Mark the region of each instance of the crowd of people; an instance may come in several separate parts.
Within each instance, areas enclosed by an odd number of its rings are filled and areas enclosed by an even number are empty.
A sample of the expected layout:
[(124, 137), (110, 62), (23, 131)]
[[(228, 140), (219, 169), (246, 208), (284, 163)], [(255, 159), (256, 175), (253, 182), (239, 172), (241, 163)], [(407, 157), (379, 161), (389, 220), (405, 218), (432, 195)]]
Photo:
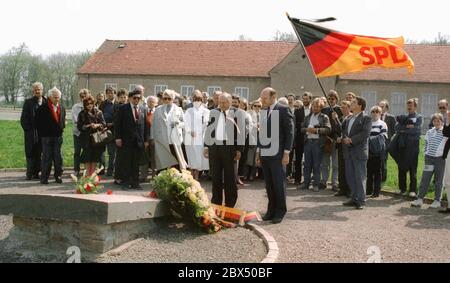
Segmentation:
[[(432, 117), (425, 139), (425, 164), (418, 191), (417, 184), (417, 172), (423, 117), (417, 113), (418, 99), (408, 99), (406, 106), (407, 114), (395, 116), (389, 113), (389, 104), (386, 99), (375, 105), (367, 105), (364, 99), (350, 92), (341, 100), (337, 91), (331, 89), (326, 97), (315, 97), (308, 91), (301, 96), (289, 94), (282, 98), (272, 87), (262, 90), (259, 98), (250, 102), (237, 95), (217, 91), (210, 95), (197, 89), (187, 98), (170, 89), (145, 97), (145, 88), (139, 84), (134, 90), (107, 88), (104, 93), (94, 96), (87, 88), (79, 91), (80, 102), (74, 105), (71, 112), (73, 127), (74, 171), (79, 177), (82, 163), (88, 175), (104, 165), (106, 175), (114, 178), (114, 183), (126, 190), (142, 189), (141, 184), (165, 168), (189, 169), (195, 179), (208, 178), (212, 179), (212, 203), (234, 207), (238, 197), (238, 187), (258, 179), (264, 179), (269, 201), (265, 219), (277, 223), (281, 222), (286, 212), (286, 185), (290, 182), (295, 184), (298, 190), (320, 191), (330, 187), (337, 196), (346, 196), (350, 199), (343, 204), (362, 210), (368, 196), (375, 199), (379, 196), (382, 184), (387, 178), (387, 159), (391, 156), (398, 165), (398, 184), (401, 193), (417, 198), (411, 206), (421, 206), (433, 177), (435, 188), (435, 199), (431, 207), (439, 208), (444, 185), (450, 191), (450, 158), (446, 159), (450, 146), (450, 114), (447, 100), (439, 100), (438, 111)], [(25, 149), (28, 180), (39, 179), (42, 184), (47, 184), (53, 162), (55, 182), (62, 183), (63, 161), (61, 156), (66, 110), (60, 102), (62, 93), (56, 88), (49, 90), (48, 97), (44, 97), (42, 84), (38, 82), (32, 85), (34, 96), (25, 101), (21, 118), (25, 139)], [(114, 135), (110, 142), (99, 144), (93, 143), (92, 134), (109, 131)], [(406, 179), (409, 171), (409, 187)], [(441, 212), (450, 212), (448, 208)]]

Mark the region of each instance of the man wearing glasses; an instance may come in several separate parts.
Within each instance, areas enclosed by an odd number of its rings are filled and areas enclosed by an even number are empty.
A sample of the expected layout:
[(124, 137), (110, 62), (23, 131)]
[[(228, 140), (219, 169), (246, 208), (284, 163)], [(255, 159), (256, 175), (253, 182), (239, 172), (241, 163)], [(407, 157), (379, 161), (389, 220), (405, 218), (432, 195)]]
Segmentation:
[[(328, 101), (330, 106), (322, 109), (322, 113), (328, 115), (331, 125), (331, 131), (327, 141), (328, 147), (326, 145), (323, 155), (321, 166), (321, 190), (326, 188), (331, 169), (332, 167), (332, 189), (337, 192), (339, 188), (338, 183), (338, 173), (339, 168), (338, 163), (338, 154), (336, 145), (336, 141), (338, 137), (338, 134), (343, 115), (340, 106), (336, 103), (338, 103), (339, 99), (338, 93), (334, 90), (330, 90), (328, 94)], [(334, 119), (332, 113), (337, 112), (337, 119)]]
[(117, 118), (117, 125), (115, 125), (115, 138), (116, 146), (122, 149), (123, 153), (123, 159), (120, 160), (124, 163), (119, 167), (126, 171), (123, 175), (124, 179), (122, 185), (125, 190), (134, 189), (142, 190), (142, 188), (139, 184), (139, 165), (149, 161), (142, 160), (145, 155), (144, 151), (147, 146), (148, 148), (149, 130), (146, 123), (146, 109), (139, 104), (142, 98), (141, 92), (139, 90), (135, 90), (129, 93), (129, 103), (126, 104), (118, 109)]
[[(438, 113), (442, 114), (444, 118), (444, 125), (445, 125), (449, 122), (448, 119), (448, 112), (449, 114), (448, 107), (448, 101), (445, 99), (443, 99), (438, 102)], [(429, 129), (431, 129), (434, 127), (433, 124), (432, 120), (431, 118), (429, 125)]]

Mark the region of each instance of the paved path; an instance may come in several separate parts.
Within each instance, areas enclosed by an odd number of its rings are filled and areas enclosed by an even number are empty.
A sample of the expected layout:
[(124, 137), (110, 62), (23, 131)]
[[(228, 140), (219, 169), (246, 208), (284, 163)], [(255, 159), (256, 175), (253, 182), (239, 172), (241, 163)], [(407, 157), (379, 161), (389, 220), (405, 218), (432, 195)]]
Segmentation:
[[(0, 108), (0, 120), (17, 121), (19, 121), (21, 116), (21, 108), (20, 110), (16, 110), (10, 109)], [(70, 109), (66, 109), (66, 120), (71, 119), (71, 113)]]
[[(334, 197), (332, 192), (328, 190), (317, 193), (310, 191), (298, 191), (293, 187), (288, 187), (288, 212), (284, 220), (281, 224), (262, 223), (261, 226), (265, 229), (277, 240), (280, 250), (279, 262), (367, 262), (369, 257), (376, 258), (379, 251), (382, 262), (450, 262), (450, 217), (439, 214), (436, 210), (428, 209), (428, 205), (421, 209), (411, 208), (406, 200), (388, 196), (383, 196), (375, 200), (368, 200), (366, 209), (359, 211), (341, 205), (345, 198), (341, 197)], [(61, 185), (53, 184), (43, 187), (35, 182), (23, 181), (22, 173), (2, 173), (0, 175), (0, 193), (42, 193), (71, 192), (69, 183)], [(249, 186), (244, 187), (239, 190), (239, 199), (236, 206), (248, 210), (257, 210), (264, 213), (267, 203), (263, 182), (256, 182)], [(119, 188), (107, 181), (106, 187), (117, 191)], [(205, 189), (210, 193), (210, 182), (204, 182)], [(149, 191), (149, 185), (145, 183), (144, 188)], [(5, 233), (0, 226), (0, 236)], [(69, 182), (67, 176), (64, 181)], [(131, 192), (120, 192), (127, 194)]]

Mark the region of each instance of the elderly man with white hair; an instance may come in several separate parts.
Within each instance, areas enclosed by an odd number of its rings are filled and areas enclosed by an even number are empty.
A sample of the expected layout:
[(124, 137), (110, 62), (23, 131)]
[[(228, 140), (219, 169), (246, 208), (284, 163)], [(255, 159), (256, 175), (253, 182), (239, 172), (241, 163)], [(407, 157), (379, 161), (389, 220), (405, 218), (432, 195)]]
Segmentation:
[(43, 152), (41, 165), (42, 169), (41, 177), (40, 178), (41, 184), (48, 184), (48, 179), (51, 171), (52, 163), (54, 163), (54, 178), (57, 183), (62, 183), (61, 177), (63, 170), (63, 161), (61, 151), (61, 147), (63, 143), (63, 132), (66, 123), (65, 120), (66, 112), (64, 106), (60, 103), (61, 99), (61, 91), (55, 87), (48, 91), (48, 100), (39, 107), (36, 114), (36, 122), (38, 133), (42, 140), (42, 148)]
[(35, 120), (37, 110), (41, 105), (46, 103), (46, 99), (43, 95), (43, 85), (39, 82), (35, 82), (32, 86), (34, 96), (25, 100), (21, 116), (21, 125), (24, 131), (25, 142), (24, 140), (27, 170), (26, 173), (26, 180), (39, 179), (39, 173), (41, 170), (41, 160), (42, 146), (40, 137), (38, 136), (37, 127)]
[(172, 90), (165, 90), (162, 96), (163, 104), (156, 109), (154, 115), (150, 135), (154, 138), (155, 148), (155, 163), (157, 171), (176, 166), (180, 169), (187, 169), (187, 163), (184, 157), (182, 147), (181, 145), (183, 141), (184, 115), (183, 110), (173, 102), (177, 93)]

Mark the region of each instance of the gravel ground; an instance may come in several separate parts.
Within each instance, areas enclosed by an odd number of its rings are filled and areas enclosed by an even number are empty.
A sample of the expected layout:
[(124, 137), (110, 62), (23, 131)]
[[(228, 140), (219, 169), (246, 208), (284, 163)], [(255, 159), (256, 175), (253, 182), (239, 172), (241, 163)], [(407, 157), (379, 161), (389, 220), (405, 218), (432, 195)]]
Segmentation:
[[(311, 191), (298, 191), (292, 186), (288, 186), (288, 212), (282, 224), (260, 223), (277, 241), (280, 251), (278, 262), (367, 262), (374, 254), (370, 252), (378, 249), (382, 262), (450, 262), (450, 217), (438, 213), (426, 205), (421, 209), (411, 208), (407, 200), (389, 196), (382, 196), (375, 200), (368, 200), (366, 208), (361, 211), (342, 206), (343, 197), (334, 197), (330, 190), (315, 193)], [(257, 262), (264, 256), (261, 252), (262, 243), (258, 238), (254, 238), (252, 233), (244, 229), (232, 229), (210, 236), (198, 233), (188, 227), (175, 227), (177, 223), (167, 223), (166, 228), (155, 234), (156, 238), (141, 240), (130, 248), (118, 256), (100, 258), (101, 262), (191, 262)], [(69, 185), (52, 185), (44, 187), (20, 180), (22, 173), (0, 173), (0, 193), (27, 192), (40, 193), (70, 191)], [(263, 182), (255, 182), (251, 185), (239, 189), (239, 198), (236, 207), (248, 210), (257, 210), (264, 214), (267, 204)], [(0, 239), (6, 235), (11, 227), (10, 217), (0, 217)], [(210, 183), (204, 182), (205, 188), (210, 192)], [(105, 185), (109, 188), (114, 189), (113, 185)], [(250, 248), (241, 251), (246, 246)], [(158, 254), (158, 259), (153, 255)]]

